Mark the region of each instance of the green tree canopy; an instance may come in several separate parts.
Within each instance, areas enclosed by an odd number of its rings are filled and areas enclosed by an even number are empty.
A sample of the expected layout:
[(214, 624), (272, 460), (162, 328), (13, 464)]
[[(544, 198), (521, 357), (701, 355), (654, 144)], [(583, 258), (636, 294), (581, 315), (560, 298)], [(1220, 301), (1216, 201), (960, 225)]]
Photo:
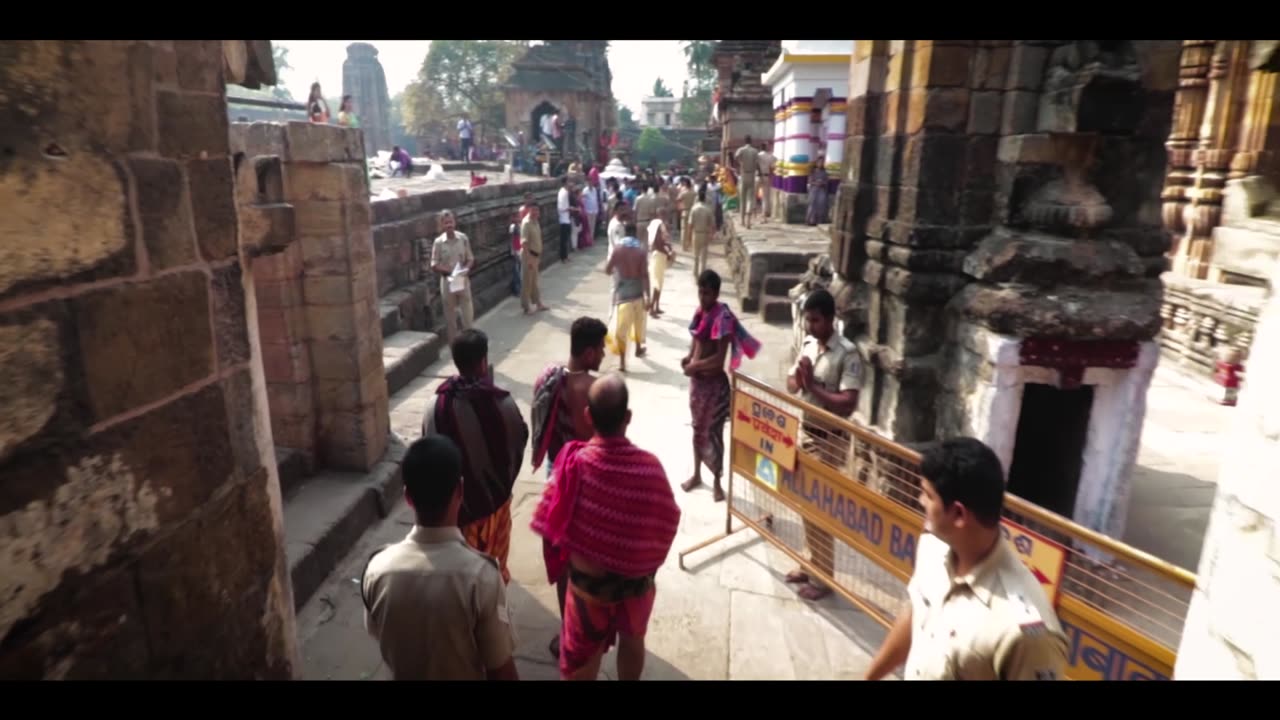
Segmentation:
[(674, 97), (673, 93), (664, 83), (661, 77), (660, 77), (655, 80), (652, 90), (652, 95), (655, 97)]
[(452, 124), (461, 113), (467, 112), (477, 128), (501, 128), (505, 122), (504, 95), (503, 86), (512, 71), (512, 64), (527, 50), (520, 42), (501, 40), (433, 40), (417, 79), (406, 89), (402, 112), (406, 127), (419, 134), (425, 134), (435, 129), (452, 129)]
[(653, 156), (666, 144), (666, 140), (656, 128), (650, 127), (646, 127), (641, 133), (635, 144), (635, 153), (639, 156)]
[(633, 111), (628, 107), (619, 103), (618, 106), (618, 128), (625, 130), (637, 129), (638, 125), (634, 118)]
[(272, 47), (273, 59), (276, 72), (277, 83), (271, 90), (272, 97), (280, 101), (294, 101), (291, 93), (286, 87), (283, 78), (284, 71), (293, 69), (288, 60), (288, 48), (273, 42)]
[(694, 128), (706, 125), (710, 117), (712, 92), (715, 84), (717, 72), (712, 60), (716, 40), (682, 40), (681, 45), (685, 55), (691, 81), (689, 91), (681, 103), (680, 113), (681, 125), (688, 128)]

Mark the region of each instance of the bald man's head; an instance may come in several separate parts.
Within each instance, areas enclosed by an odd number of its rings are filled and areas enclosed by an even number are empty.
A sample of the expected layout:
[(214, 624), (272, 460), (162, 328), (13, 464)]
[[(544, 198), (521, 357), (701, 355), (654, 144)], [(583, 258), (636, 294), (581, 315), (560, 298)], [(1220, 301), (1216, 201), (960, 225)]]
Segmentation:
[(630, 419), (630, 413), (628, 409), (628, 391), (624, 380), (616, 374), (607, 374), (594, 381), (588, 391), (588, 411), (590, 420), (597, 434), (601, 436), (614, 436), (623, 434)]

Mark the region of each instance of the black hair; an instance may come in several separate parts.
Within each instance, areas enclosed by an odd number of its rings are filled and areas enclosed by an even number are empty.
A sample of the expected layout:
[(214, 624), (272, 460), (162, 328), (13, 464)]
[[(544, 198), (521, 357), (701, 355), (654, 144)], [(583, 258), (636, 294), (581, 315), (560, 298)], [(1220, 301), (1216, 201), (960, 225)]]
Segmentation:
[(625, 423), (628, 404), (629, 394), (625, 383), (620, 383), (620, 391), (616, 393), (609, 392), (603, 393), (588, 394), (588, 406), (593, 424), (598, 434), (607, 436), (616, 434), (622, 430)]
[(721, 278), (719, 274), (712, 270), (706, 269), (698, 276), (697, 283), (698, 288), (706, 288), (715, 292), (719, 293), (721, 286)]
[(999, 459), (989, 447), (973, 437), (949, 438), (930, 447), (922, 454), (921, 475), (933, 485), (945, 506), (961, 502), (977, 520), (988, 528), (995, 527), (999, 522), (1003, 505), (1004, 487), (1004, 473)]
[(818, 289), (809, 295), (805, 301), (803, 307), (803, 312), (816, 311), (820, 313), (824, 318), (830, 319), (834, 317), (835, 313), (835, 303), (834, 298), (828, 290), (824, 289)]
[(566, 187), (570, 180), (570, 179), (568, 175), (565, 175), (561, 177), (561, 185)]
[(587, 350), (600, 347), (604, 342), (608, 332), (608, 328), (603, 322), (596, 318), (583, 316), (575, 320), (571, 327), (571, 355), (578, 358)]
[(451, 351), (454, 364), (463, 375), (471, 375), (478, 369), (481, 362), (488, 354), (488, 339), (485, 333), (477, 329), (471, 328), (463, 331), (454, 339), (451, 345)]
[(429, 435), (415, 441), (409, 446), (402, 464), (403, 483), (406, 491), (421, 525), (436, 525), (443, 519), (451, 499), (461, 481), (461, 453), (452, 440), (445, 435)]
[(628, 221), (624, 226), (624, 235), (631, 237), (636, 237), (637, 227), (634, 221)]
[(698, 193), (697, 197), (700, 202), (705, 202), (708, 190), (707, 184), (705, 183), (700, 184), (698, 188)]
[(752, 138), (750, 135), (746, 135), (744, 139), (745, 140), (744, 144), (749, 145), (753, 144), (752, 143)]

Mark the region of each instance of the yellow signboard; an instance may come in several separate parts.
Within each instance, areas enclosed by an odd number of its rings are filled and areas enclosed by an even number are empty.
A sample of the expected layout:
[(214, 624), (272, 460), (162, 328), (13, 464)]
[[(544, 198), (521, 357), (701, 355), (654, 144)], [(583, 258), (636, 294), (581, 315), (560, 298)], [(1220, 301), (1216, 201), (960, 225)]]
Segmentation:
[(1007, 519), (1002, 519), (1002, 532), (1006, 540), (1024, 564), (1038, 580), (1052, 606), (1057, 607), (1060, 588), (1066, 561), (1066, 551), (1064, 547), (1022, 526)]
[(781, 496), (792, 503), (807, 517), (828, 529), (837, 537), (905, 580), (911, 576), (918, 537), (921, 531), (921, 519), (905, 507), (880, 495), (806, 455), (802, 455), (799, 466), (793, 474), (784, 474), (778, 489)]
[(768, 403), (739, 391), (735, 395), (732, 435), (733, 440), (772, 460), (781, 468), (789, 471), (795, 468), (798, 419)]

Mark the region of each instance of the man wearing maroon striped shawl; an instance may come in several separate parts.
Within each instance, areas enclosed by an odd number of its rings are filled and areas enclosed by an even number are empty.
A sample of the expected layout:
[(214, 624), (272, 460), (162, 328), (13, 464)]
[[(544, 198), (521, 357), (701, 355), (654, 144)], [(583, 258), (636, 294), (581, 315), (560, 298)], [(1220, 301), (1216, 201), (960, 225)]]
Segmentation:
[(435, 403), (426, 410), (423, 426), (423, 436), (439, 434), (449, 437), (462, 454), (463, 504), (459, 514), (459, 526), (469, 546), (498, 559), (504, 583), (511, 581), (507, 564), (512, 529), (511, 506), (512, 490), (520, 469), (529, 437), (528, 428), (511, 394), (494, 385), (488, 360), (488, 339), (484, 333), (474, 328), (460, 333), (451, 345), (452, 356), (459, 373), (448, 379), (437, 389)]
[(570, 590), (562, 622), (559, 665), (562, 679), (594, 680), (597, 676), (603, 655), (616, 641), (618, 645), (618, 677), (622, 680), (639, 680), (645, 659), (644, 638), (654, 602), (656, 573), (665, 561), (677, 531), (681, 513), (660, 460), (652, 454), (633, 445), (625, 436), (631, 417), (626, 386), (620, 375), (609, 375), (596, 380), (589, 389), (587, 417), (595, 431), (590, 442), (570, 441), (557, 457), (554, 474), (534, 514), (531, 527), (560, 552), (555, 559), (568, 574)]

